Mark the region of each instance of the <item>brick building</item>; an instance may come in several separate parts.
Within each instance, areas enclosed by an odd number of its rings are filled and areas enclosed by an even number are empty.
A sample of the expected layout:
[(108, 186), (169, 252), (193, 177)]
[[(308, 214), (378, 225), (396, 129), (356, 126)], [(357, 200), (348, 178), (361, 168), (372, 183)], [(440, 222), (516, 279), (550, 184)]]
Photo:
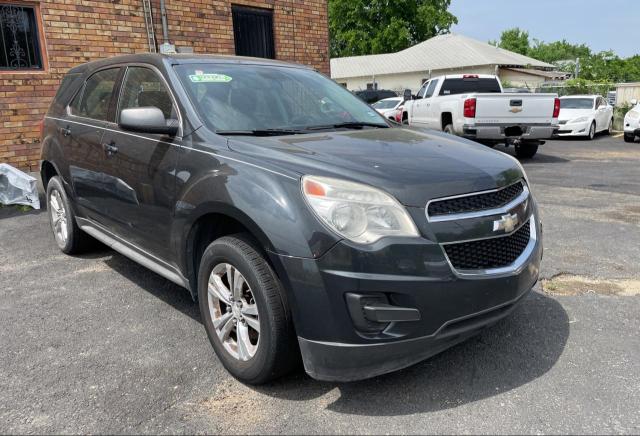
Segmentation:
[[(171, 44), (180, 52), (250, 55), (268, 57), (311, 65), (325, 73), (329, 72), (327, 11), (326, 0), (239, 0), (235, 1), (201, 0), (0, 0), (0, 161), (25, 170), (37, 171), (40, 150), (38, 125), (45, 113), (63, 75), (72, 66), (92, 60), (120, 54), (156, 51), (166, 42)], [(163, 27), (161, 3), (165, 3), (166, 28)]]

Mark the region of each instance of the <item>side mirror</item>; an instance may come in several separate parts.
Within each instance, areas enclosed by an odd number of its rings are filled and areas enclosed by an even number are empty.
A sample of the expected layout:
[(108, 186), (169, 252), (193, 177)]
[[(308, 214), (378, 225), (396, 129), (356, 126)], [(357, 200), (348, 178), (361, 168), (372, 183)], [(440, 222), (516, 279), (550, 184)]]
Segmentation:
[(403, 93), (403, 97), (404, 101), (407, 101), (412, 99), (412, 93), (410, 89), (405, 89)]
[(166, 120), (162, 111), (156, 107), (146, 107), (130, 108), (122, 110), (120, 114), (119, 125), (123, 130), (145, 133), (163, 134), (173, 136), (177, 134), (178, 130), (178, 123), (174, 120)]
[(631, 99), (630, 102), (630, 104), (634, 106), (638, 104), (638, 100), (636, 99)]

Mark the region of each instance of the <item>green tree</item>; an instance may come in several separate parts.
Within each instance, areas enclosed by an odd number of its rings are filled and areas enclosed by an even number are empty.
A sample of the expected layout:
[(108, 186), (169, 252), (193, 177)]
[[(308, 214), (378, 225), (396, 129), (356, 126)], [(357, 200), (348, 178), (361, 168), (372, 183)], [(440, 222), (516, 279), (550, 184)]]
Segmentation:
[(569, 43), (565, 40), (548, 43), (535, 39), (534, 39), (533, 45), (528, 51), (528, 55), (534, 58), (544, 62), (552, 63), (569, 60), (573, 61), (577, 58), (585, 59), (591, 56), (591, 50), (585, 44), (577, 45)]
[(524, 55), (528, 55), (529, 45), (529, 33), (516, 27), (506, 30), (501, 33), (500, 42), (490, 41), (490, 43), (504, 49)]
[(451, 26), (457, 22), (457, 18), (448, 11), (450, 0), (328, 0), (331, 57), (339, 57), (396, 52), (440, 34), (448, 33)]

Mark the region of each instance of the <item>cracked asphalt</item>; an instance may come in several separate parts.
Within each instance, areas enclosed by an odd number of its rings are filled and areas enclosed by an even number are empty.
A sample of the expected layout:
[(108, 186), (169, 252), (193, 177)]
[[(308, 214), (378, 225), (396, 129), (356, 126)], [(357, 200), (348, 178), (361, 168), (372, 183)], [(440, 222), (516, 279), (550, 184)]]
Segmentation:
[(0, 433), (560, 433), (640, 433), (640, 296), (630, 293), (625, 296), (605, 295), (607, 281), (633, 282), (640, 279), (640, 144), (625, 144), (621, 138), (600, 137), (593, 141), (549, 141), (533, 160), (523, 162), (543, 212), (545, 253), (541, 277), (552, 280), (568, 275), (600, 282), (597, 289), (586, 288), (578, 295), (563, 296), (547, 294), (539, 286), (512, 316), (476, 337), (433, 358), (402, 371), (358, 383), (341, 384), (317, 382), (299, 372), (270, 385), (254, 388), (242, 385), (229, 376), (216, 359), (200, 321), (198, 310), (186, 291), (103, 246), (83, 256), (67, 257), (57, 250), (44, 213), (20, 213), (4, 207), (0, 213)]

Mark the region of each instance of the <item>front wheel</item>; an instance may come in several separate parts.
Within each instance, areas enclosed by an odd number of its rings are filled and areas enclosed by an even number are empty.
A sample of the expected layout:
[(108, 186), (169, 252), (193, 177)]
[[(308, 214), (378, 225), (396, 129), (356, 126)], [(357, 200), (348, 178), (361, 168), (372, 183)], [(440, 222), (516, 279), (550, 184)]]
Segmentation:
[(534, 157), (538, 150), (538, 144), (532, 143), (523, 143), (515, 145), (515, 151), (516, 157), (521, 158), (528, 159)]
[(299, 360), (293, 326), (281, 283), (263, 256), (255, 248), (249, 237), (243, 234), (218, 238), (206, 248), (201, 261), (198, 278), (198, 295), (201, 314), (206, 331), (216, 354), (226, 369), (240, 381), (251, 384), (261, 384), (282, 376), (291, 370)]
[(587, 136), (588, 140), (593, 140), (595, 136), (596, 130), (596, 125), (594, 120), (590, 126), (589, 131)]
[(624, 141), (628, 143), (633, 143), (635, 140), (635, 136), (633, 133), (627, 134), (629, 133), (624, 133)]

